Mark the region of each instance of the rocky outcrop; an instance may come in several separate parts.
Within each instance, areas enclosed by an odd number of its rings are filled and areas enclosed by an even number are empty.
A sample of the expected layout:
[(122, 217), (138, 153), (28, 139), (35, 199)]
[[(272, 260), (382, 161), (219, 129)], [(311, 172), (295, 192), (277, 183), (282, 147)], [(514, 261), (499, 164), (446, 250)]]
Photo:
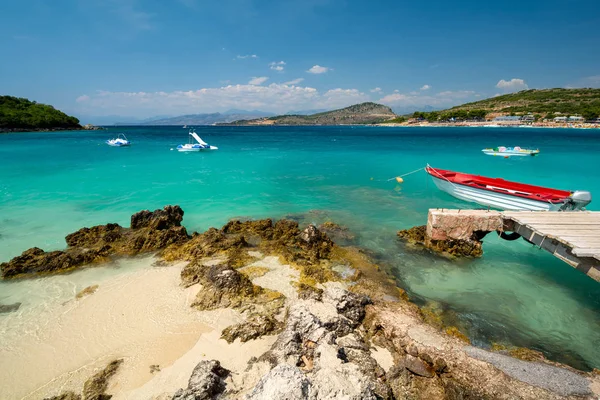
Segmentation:
[(105, 261), (112, 255), (133, 255), (162, 249), (172, 244), (186, 242), (189, 238), (185, 228), (180, 225), (183, 215), (183, 210), (178, 206), (166, 206), (162, 210), (148, 211), (142, 211), (133, 215), (131, 219), (132, 227), (128, 229), (115, 224), (109, 224), (80, 229), (66, 237), (68, 248), (63, 251), (45, 252), (41, 249), (36, 247), (27, 250), (7, 263), (0, 264), (0, 268), (3, 278), (8, 278), (31, 274), (64, 272), (88, 264)]
[(349, 228), (335, 223), (330, 221), (328, 221), (318, 226), (319, 230), (326, 234), (330, 238), (338, 245), (349, 245), (354, 244), (356, 240), (356, 236)]
[(290, 400), (301, 400), (308, 399), (311, 388), (311, 383), (299, 368), (285, 364), (281, 364), (272, 369), (267, 375), (263, 377), (246, 399), (251, 400), (281, 399)]
[(231, 372), (221, 366), (219, 361), (213, 360), (208, 361), (202, 361), (196, 365), (189, 380), (187, 388), (178, 390), (171, 400), (204, 400), (217, 399), (221, 393), (225, 390), (226, 386), (225, 380)]
[(120, 358), (119, 360), (115, 360), (108, 364), (104, 369), (93, 376), (84, 383), (83, 392), (83, 400), (107, 400), (113, 397), (104, 393), (108, 387), (108, 383), (110, 379), (117, 371), (120, 366), (124, 361)]
[(398, 231), (397, 236), (401, 239), (415, 245), (429, 249), (437, 253), (441, 253), (456, 257), (480, 257), (483, 253), (482, 246), (482, 242), (476, 238), (467, 240), (461, 239), (456, 240), (454, 239), (436, 240), (430, 239), (426, 236), (426, 226), (418, 226), (405, 230)]
[(19, 302), (11, 304), (8, 305), (0, 304), (0, 314), (13, 312), (18, 310), (22, 304)]

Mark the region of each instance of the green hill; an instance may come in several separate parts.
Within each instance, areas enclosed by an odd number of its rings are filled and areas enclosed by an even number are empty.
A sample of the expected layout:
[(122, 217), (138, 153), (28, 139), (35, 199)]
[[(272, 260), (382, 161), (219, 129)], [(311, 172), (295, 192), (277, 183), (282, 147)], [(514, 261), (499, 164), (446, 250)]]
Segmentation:
[(282, 115), (273, 117), (250, 120), (242, 120), (223, 125), (334, 125), (369, 124), (383, 122), (397, 116), (389, 107), (380, 104), (369, 102), (354, 105), (341, 109), (309, 115)]
[(568, 89), (557, 88), (553, 89), (533, 89), (495, 97), (454, 107), (445, 112), (450, 112), (462, 110), (468, 111), (479, 110), (484, 110), (489, 113), (513, 114), (524, 114), (528, 113), (539, 114), (545, 117), (560, 113), (566, 115), (580, 115), (587, 119), (597, 118), (600, 114), (600, 89), (583, 88), (579, 89)]
[(78, 119), (68, 115), (58, 110), (51, 106), (34, 102), (27, 99), (8, 96), (0, 96), (0, 131), (16, 131), (39, 130), (58, 130), (81, 129)]

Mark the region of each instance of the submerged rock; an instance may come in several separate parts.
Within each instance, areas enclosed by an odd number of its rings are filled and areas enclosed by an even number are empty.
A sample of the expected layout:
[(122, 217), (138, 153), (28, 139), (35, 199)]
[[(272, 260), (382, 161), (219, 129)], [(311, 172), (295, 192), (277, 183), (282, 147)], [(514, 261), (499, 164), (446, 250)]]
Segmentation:
[(172, 244), (185, 242), (189, 240), (186, 229), (180, 225), (183, 215), (183, 210), (178, 206), (167, 206), (154, 212), (144, 211), (132, 215), (132, 229), (124, 228), (117, 224), (108, 224), (81, 229), (65, 237), (68, 247), (65, 251), (45, 252), (41, 249), (36, 247), (27, 250), (9, 262), (0, 264), (0, 269), (3, 277), (8, 278), (26, 274), (49, 273), (64, 272), (88, 264), (105, 261), (112, 255), (133, 255), (162, 249)]
[(55, 396), (44, 398), (44, 400), (81, 400), (81, 395), (75, 393), (71, 391), (68, 391), (56, 396)]
[(222, 367), (219, 361), (213, 360), (208, 361), (202, 361), (196, 365), (188, 382), (187, 388), (178, 390), (171, 400), (203, 400), (216, 399), (225, 390), (226, 386), (225, 379), (229, 376), (230, 371)]
[(108, 381), (117, 371), (124, 360), (120, 359), (119, 360), (115, 360), (110, 363), (101, 371), (96, 374), (84, 383), (83, 392), (83, 400), (109, 400), (112, 396), (104, 394), (108, 386)]
[(75, 298), (78, 299), (80, 299), (84, 297), (92, 294), (96, 292), (96, 291), (99, 287), (99, 285), (93, 285), (85, 288), (76, 294)]
[(0, 304), (0, 314), (4, 313), (8, 313), (16, 311), (20, 308), (21, 304), (20, 302), (15, 302), (17, 303), (10, 304), (8, 305)]
[(353, 244), (356, 240), (356, 236), (349, 228), (335, 223), (330, 221), (328, 221), (318, 226), (319, 230), (320, 230), (333, 240), (336, 244), (341, 245), (348, 245)]

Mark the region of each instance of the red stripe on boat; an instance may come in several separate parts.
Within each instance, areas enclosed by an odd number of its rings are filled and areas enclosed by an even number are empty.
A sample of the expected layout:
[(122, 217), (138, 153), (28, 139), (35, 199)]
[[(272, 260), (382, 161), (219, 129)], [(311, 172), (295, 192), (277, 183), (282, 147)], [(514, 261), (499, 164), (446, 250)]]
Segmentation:
[(448, 181), (454, 184), (468, 186), (476, 189), (485, 190), (540, 201), (555, 203), (559, 203), (571, 195), (570, 191), (559, 190), (509, 181), (499, 178), (492, 178), (446, 170), (438, 169), (427, 166), (426, 169), (427, 173), (436, 178)]

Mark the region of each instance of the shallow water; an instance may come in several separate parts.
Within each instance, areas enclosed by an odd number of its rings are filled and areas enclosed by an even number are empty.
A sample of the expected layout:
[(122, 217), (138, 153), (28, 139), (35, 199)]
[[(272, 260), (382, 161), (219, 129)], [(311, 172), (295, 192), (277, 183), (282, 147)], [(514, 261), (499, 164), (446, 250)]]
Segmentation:
[[(472, 207), (437, 190), (423, 171), (406, 177), (402, 186), (388, 179), (430, 164), (434, 166), (565, 189), (583, 189), (600, 194), (600, 134), (599, 130), (490, 128), (269, 127), (203, 127), (196, 130), (205, 141), (220, 148), (215, 152), (185, 155), (169, 149), (187, 140), (187, 130), (169, 127), (138, 127), (134, 128), (112, 128), (108, 131), (37, 133), (0, 135), (0, 260), (4, 261), (35, 245), (46, 250), (64, 248), (64, 236), (84, 226), (114, 222), (128, 226), (130, 215), (141, 209), (155, 209), (167, 204), (179, 204), (185, 210), (184, 225), (191, 231), (221, 225), (233, 217), (280, 217), (301, 212), (308, 223), (331, 219), (345, 224), (358, 234), (358, 243), (376, 252), (388, 264), (402, 286), (418, 301), (436, 301), (453, 321), (465, 329), (476, 343), (502, 342), (539, 349), (554, 359), (582, 368), (600, 366), (600, 284), (524, 241), (504, 242), (490, 234), (485, 240), (483, 259), (455, 262), (408, 249), (394, 238), (396, 230), (424, 223), (429, 207), (459, 208)], [(505, 159), (482, 155), (481, 148), (500, 145), (541, 148), (540, 157)], [(130, 148), (111, 148), (103, 143), (118, 132), (125, 132), (133, 144)], [(14, 297), (6, 290), (12, 283), (0, 282), (0, 303), (8, 304)], [(600, 211), (600, 201), (591, 204), (590, 209)]]

